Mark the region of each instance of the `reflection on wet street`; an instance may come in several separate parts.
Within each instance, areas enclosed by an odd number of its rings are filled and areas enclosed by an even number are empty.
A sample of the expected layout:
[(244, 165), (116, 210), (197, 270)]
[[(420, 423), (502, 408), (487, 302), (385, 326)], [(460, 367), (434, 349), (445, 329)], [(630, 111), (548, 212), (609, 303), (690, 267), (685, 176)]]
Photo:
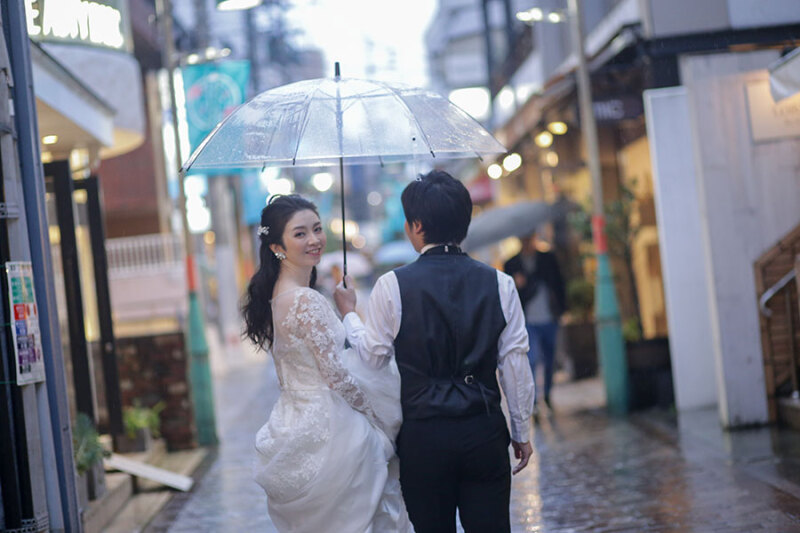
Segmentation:
[[(800, 488), (796, 485), (800, 438), (792, 433), (767, 429), (722, 433), (714, 410), (684, 416), (679, 427), (668, 413), (638, 413), (627, 419), (610, 419), (602, 408), (602, 384), (598, 379), (559, 384), (553, 391), (555, 413), (540, 415), (534, 434), (534, 456), (529, 467), (514, 478), (512, 494), (512, 531), (518, 532), (562, 533), (584, 531), (608, 532), (627, 531), (800, 531)], [(217, 457), (192, 494), (182, 500), (176, 499), (150, 527), (148, 531), (191, 532), (275, 532), (266, 511), (266, 496), (252, 480), (253, 438), (276, 398), (277, 384), (271, 362), (261, 357), (217, 376), (216, 392), (221, 443)]]

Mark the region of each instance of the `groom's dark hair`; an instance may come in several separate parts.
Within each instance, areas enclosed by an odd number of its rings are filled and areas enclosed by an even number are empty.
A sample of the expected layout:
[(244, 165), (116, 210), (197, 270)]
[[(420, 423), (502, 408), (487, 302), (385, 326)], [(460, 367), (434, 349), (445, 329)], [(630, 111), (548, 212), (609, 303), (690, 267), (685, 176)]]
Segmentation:
[(404, 189), (401, 199), (406, 219), (410, 225), (414, 222), (420, 222), (424, 232), (425, 243), (460, 243), (466, 236), (471, 219), (472, 203), (469, 193), (463, 184), (446, 172), (439, 170), (433, 170), (427, 174), (421, 175)]

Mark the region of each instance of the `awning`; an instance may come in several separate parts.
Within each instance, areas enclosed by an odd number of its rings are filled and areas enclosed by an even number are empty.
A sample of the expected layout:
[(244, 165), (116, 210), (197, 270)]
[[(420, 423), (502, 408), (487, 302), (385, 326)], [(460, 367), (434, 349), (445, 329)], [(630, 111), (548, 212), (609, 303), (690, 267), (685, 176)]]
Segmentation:
[(113, 145), (114, 111), (107, 102), (100, 97), (37, 44), (32, 42), (31, 49), (32, 70), (38, 118), (39, 131), (42, 136), (57, 135), (57, 142), (45, 148), (59, 158), (68, 157), (70, 150), (76, 148), (97, 149)]
[(800, 48), (796, 48), (769, 67), (770, 88), (772, 96), (775, 102), (788, 98), (796, 94), (800, 93)]

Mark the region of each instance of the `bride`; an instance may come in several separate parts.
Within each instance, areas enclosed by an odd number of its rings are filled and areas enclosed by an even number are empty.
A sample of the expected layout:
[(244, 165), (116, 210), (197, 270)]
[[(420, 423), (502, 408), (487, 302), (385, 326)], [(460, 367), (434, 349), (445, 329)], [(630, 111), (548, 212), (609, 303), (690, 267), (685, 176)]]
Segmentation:
[(317, 265), (327, 242), (315, 204), (297, 195), (274, 196), (262, 211), (260, 229), (260, 265), (250, 282), (243, 308), (246, 336), (262, 348), (271, 350), (282, 392), (268, 420), (256, 435), (257, 463), (255, 477), (267, 494), (269, 515), (279, 531), (304, 532), (380, 533), (413, 531), (401, 495), (393, 443), (400, 425), (399, 376), (396, 367), (378, 371), (364, 365), (353, 351), (345, 348), (345, 329), (326, 299), (314, 289)]

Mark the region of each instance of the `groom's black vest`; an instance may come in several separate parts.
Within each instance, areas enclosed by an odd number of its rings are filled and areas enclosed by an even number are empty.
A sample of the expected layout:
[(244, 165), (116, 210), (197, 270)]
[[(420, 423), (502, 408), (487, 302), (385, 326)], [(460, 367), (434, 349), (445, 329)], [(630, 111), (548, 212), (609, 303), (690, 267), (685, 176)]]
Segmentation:
[(500, 301), (496, 270), (467, 256), (456, 247), (443, 245), (427, 251), (413, 263), (395, 270), (401, 297), (402, 313), (400, 330), (394, 342), (396, 360), (401, 377), (401, 400), (404, 419), (418, 419), (441, 416), (455, 417), (500, 410), (500, 393), (496, 376), (499, 337), (506, 324)]

